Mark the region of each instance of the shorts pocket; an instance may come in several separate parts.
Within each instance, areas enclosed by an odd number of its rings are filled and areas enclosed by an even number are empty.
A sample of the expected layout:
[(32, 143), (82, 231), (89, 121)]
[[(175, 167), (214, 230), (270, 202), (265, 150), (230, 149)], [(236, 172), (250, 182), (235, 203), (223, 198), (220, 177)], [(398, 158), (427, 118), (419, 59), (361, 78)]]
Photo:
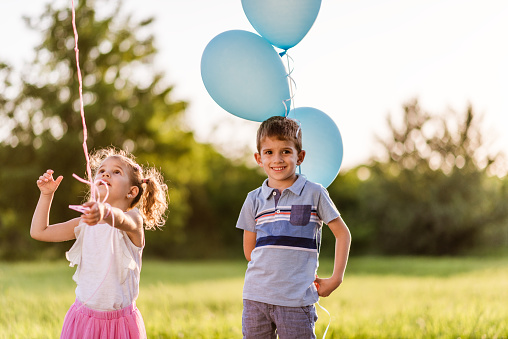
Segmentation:
[(311, 210), (312, 206), (310, 205), (292, 205), (291, 208), (290, 219), (290, 223), (295, 226), (304, 226), (308, 224), (310, 220), (311, 214)]
[(315, 324), (317, 322), (318, 318), (318, 316), (314, 305), (308, 305), (310, 306), (306, 306), (300, 307), (307, 316), (311, 324)]

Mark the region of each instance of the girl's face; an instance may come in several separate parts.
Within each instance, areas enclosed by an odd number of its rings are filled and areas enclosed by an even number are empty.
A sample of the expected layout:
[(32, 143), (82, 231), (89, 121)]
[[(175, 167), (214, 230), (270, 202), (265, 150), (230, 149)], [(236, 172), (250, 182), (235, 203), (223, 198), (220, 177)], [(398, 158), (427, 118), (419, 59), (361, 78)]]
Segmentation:
[[(101, 201), (105, 196), (107, 190), (108, 194), (107, 201), (112, 205), (117, 202), (124, 202), (124, 199), (129, 199), (128, 195), (131, 194), (131, 190), (132, 188), (128, 165), (120, 159), (116, 157), (109, 157), (104, 160), (97, 171), (95, 178), (98, 188)], [(107, 189), (103, 186), (107, 184)]]

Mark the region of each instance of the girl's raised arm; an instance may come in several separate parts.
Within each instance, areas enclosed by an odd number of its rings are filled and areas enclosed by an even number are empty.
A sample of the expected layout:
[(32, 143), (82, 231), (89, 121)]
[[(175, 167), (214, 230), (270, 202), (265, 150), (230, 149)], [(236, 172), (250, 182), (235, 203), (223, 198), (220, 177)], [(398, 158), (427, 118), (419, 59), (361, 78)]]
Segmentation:
[(59, 224), (49, 225), (49, 214), (54, 194), (63, 178), (61, 175), (55, 180), (52, 175), (54, 173), (52, 170), (48, 170), (37, 180), (37, 184), (41, 192), (39, 200), (32, 219), (30, 233), (31, 237), (37, 240), (49, 242), (57, 242), (75, 239), (74, 229), (79, 223), (80, 218), (76, 218)]

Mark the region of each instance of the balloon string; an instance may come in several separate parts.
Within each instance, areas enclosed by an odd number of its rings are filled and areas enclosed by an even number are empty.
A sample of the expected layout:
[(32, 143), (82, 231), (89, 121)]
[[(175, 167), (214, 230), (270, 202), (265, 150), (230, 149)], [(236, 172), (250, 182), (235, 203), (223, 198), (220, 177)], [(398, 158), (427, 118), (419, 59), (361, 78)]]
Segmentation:
[[(290, 60), (293, 61), (286, 49), (284, 52), (280, 54), (281, 57), (286, 55), (287, 63), (287, 72), (288, 70), (287, 76), (289, 80), (290, 94), (290, 98), (283, 101), (285, 109), (285, 116), (287, 119), (292, 105), (293, 109), (295, 109), (295, 102), (294, 100), (295, 94), (293, 90), (293, 84), (295, 87), (295, 91), (297, 86), (295, 81), (291, 75), (294, 71), (294, 67), (291, 67)], [(301, 123), (297, 118), (295, 113), (295, 118), (289, 118), (295, 121), (299, 126), (295, 136), (297, 139), (301, 129)], [(298, 165), (298, 171), (301, 176), (301, 167), (302, 166)], [(289, 109), (285, 102), (290, 101)]]
[[(295, 94), (293, 90), (293, 84), (295, 87), (295, 91), (296, 89), (296, 83), (292, 76), (291, 75), (295, 67), (291, 67), (289, 60), (293, 61), (293, 59), (288, 55), (290, 54), (286, 53), (287, 61), (287, 66), (288, 72), (287, 76), (289, 80), (290, 94), (290, 98), (283, 101), (284, 105), (286, 109), (286, 115), (285, 113), (286, 118), (287, 118), (291, 109), (291, 105), (292, 105), (294, 110), (295, 108), (295, 99), (294, 101)], [(296, 133), (296, 137), (298, 137), (298, 133), (300, 132), (301, 128), (301, 123), (300, 121), (296, 119), (296, 114), (294, 119), (293, 117), (292, 120), (295, 120), (298, 124), (299, 127)], [(286, 104), (286, 101), (290, 101), (290, 105), (289, 110)]]
[(288, 74), (290, 89), (290, 94), (291, 104), (295, 109), (294, 97), (295, 95), (293, 91), (293, 83), (296, 91), (296, 83), (291, 75), (293, 73), (294, 69), (294, 67), (291, 67), (290, 64), (290, 60), (293, 61), (293, 60), (289, 54), (287, 53), (286, 52), (286, 56), (288, 68)]
[[(71, 0), (72, 10), (72, 24), (75, 41), (75, 45), (74, 49), (75, 51), (76, 63), (79, 86), (80, 109), (83, 131), (83, 149), (86, 161), (86, 169), (88, 178), (92, 178), (90, 162), (87, 144), (87, 132), (82, 91), (82, 77), (79, 62), (78, 34), (76, 26), (76, 20), (74, 0)], [(90, 186), (91, 196), (91, 201), (95, 201), (105, 203), (109, 195), (109, 190), (108, 183), (99, 179), (94, 182), (85, 180), (73, 173), (73, 177), (82, 182)], [(103, 184), (106, 189), (106, 193), (104, 199), (100, 201), (100, 193), (98, 189), (98, 184)], [(77, 205), (70, 205), (69, 208), (81, 211), (87, 208)], [(112, 227), (114, 227), (114, 218), (112, 215)], [(97, 192), (97, 199), (96, 196), (96, 190)]]
[[(294, 98), (295, 95), (293, 89), (293, 84), (295, 87), (295, 91), (296, 89), (296, 83), (292, 76), (291, 75), (295, 67), (291, 67), (289, 60), (293, 61), (293, 59), (288, 55), (290, 54), (286, 53), (287, 65), (287, 72), (288, 70), (287, 76), (289, 80), (290, 90), (290, 98), (283, 100), (283, 102), (285, 109), (285, 117), (287, 117), (291, 109), (291, 104), (295, 109)], [(289, 108), (286, 102), (290, 101)]]
[[(84, 179), (81, 178), (75, 174), (73, 174), (73, 177), (82, 182), (86, 184), (90, 185), (91, 189), (96, 190), (97, 192), (97, 202), (105, 203), (109, 195), (109, 188), (107, 182), (103, 180), (97, 180), (93, 183)], [(101, 202), (100, 193), (97, 186), (101, 184), (103, 184), (106, 189), (106, 193), (104, 198), (103, 198)], [(81, 212), (81, 209), (87, 209), (83, 207), (79, 209), (75, 207), (78, 206), (82, 206), (80, 205), (69, 205), (69, 208), (76, 210)]]
[(329, 318), (329, 322), (323, 335), (323, 339), (327, 338), (326, 337), (326, 335), (331, 323), (331, 317), (330, 313), (325, 309), (327, 308), (325, 308), (319, 304), (319, 301), (315, 303), (317, 304), (317, 305), (328, 314)]
[[(72, 14), (72, 24), (75, 41), (75, 48), (74, 46), (78, 79), (79, 85), (80, 111), (83, 129), (83, 149), (86, 161), (86, 170), (88, 178), (92, 181), (92, 176), (90, 162), (87, 145), (87, 130), (84, 112), (84, 108), (82, 90), (82, 77), (79, 62), (78, 35), (75, 19), (76, 19), (75, 12), (74, 0), (71, 0)], [(107, 183), (101, 180), (94, 182), (88, 181), (81, 178), (75, 174), (73, 175), (76, 179), (86, 184), (90, 185), (91, 197), (92, 202), (97, 200), (95, 195), (96, 189), (100, 201), (100, 194), (96, 182), (102, 182), (106, 188), (106, 194), (103, 200), (104, 203), (108, 197), (109, 191)], [(85, 305), (93, 297), (103, 284), (110, 271), (113, 262), (114, 254), (114, 249), (113, 236), (116, 229), (111, 232), (111, 258), (105, 276), (91, 296), (81, 304), (78, 309)], [(86, 207), (79, 205), (69, 205), (69, 208), (76, 210), (83, 213), (88, 209)], [(112, 221), (112, 226), (114, 229), (115, 225), (114, 215), (111, 211)]]
[[(321, 247), (322, 233), (319, 232), (319, 230), (316, 230), (315, 234), (316, 242), (317, 254), (317, 258), (319, 261), (320, 249)], [(329, 320), (328, 324), (326, 328), (322, 338), (325, 339), (326, 337), (326, 335), (331, 323), (331, 315), (327, 309), (320, 305), (319, 301), (319, 297), (318, 296), (318, 300), (316, 303), (320, 308), (328, 314)], [(317, 290), (319, 287), (317, 286), (316, 285)], [(317, 278), (317, 273), (316, 276)]]
[[(75, 41), (75, 48), (74, 46), (75, 53), (77, 72), (79, 87), (80, 111), (83, 129), (83, 149), (86, 161), (86, 169), (88, 178), (92, 179), (91, 171), (90, 162), (87, 145), (87, 130), (84, 112), (84, 107), (82, 89), (82, 78), (79, 61), (78, 36), (78, 34), (76, 26), (74, 0), (71, 0), (72, 6), (72, 24)], [(94, 190), (91, 184), (91, 195), (92, 201), (95, 201), (95, 189)]]

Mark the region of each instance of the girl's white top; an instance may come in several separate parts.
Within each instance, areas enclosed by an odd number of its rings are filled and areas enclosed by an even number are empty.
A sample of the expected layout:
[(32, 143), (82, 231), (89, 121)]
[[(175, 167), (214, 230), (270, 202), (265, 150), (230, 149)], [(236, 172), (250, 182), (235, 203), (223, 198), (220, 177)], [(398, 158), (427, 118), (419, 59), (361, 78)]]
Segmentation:
[(105, 223), (91, 226), (81, 222), (75, 229), (76, 241), (66, 255), (71, 267), (78, 265), (73, 280), (78, 284), (75, 291), (77, 299), (91, 309), (102, 311), (109, 311), (122, 309), (132, 304), (138, 298), (142, 254), (143, 248), (135, 246), (126, 233)]

